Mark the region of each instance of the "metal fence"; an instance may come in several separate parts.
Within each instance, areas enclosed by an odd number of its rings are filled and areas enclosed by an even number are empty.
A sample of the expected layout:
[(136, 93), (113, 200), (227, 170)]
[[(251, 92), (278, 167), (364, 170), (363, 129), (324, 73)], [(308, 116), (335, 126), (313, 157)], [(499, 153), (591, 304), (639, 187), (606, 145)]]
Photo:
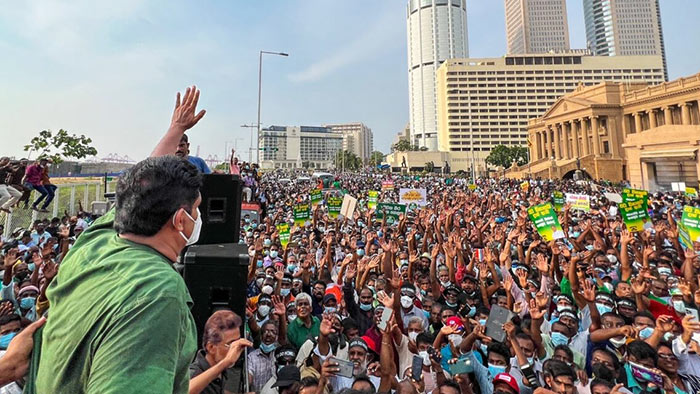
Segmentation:
[[(23, 209), (23, 203), (19, 207), (13, 208), (11, 215), (0, 211), (0, 223), (5, 225), (5, 236), (18, 227), (27, 228), (32, 224), (34, 220), (48, 218), (61, 217), (66, 214), (73, 215), (79, 211), (79, 202), (82, 206), (82, 209), (87, 212), (91, 212), (92, 208), (92, 203), (96, 201), (105, 201), (104, 194), (104, 185), (102, 181), (95, 180), (82, 183), (58, 184), (56, 190), (54, 199), (47, 208), (48, 213), (38, 212), (31, 209), (31, 204), (40, 194), (33, 190), (29, 200), (29, 209)], [(112, 185), (108, 184), (108, 190), (112, 189)]]

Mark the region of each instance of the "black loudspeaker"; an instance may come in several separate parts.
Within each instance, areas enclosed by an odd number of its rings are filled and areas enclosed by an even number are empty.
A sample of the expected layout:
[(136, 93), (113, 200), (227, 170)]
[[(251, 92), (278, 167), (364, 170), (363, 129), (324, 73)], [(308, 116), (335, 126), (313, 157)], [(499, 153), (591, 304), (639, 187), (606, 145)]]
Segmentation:
[(216, 244), (235, 243), (239, 242), (242, 184), (240, 177), (232, 175), (220, 174), (206, 174), (203, 179), (203, 186), (201, 190), (202, 201), (200, 207), (203, 223), (199, 239), (197, 245)]
[(247, 246), (243, 244), (229, 244), (203, 245), (191, 245), (184, 254), (183, 263), (183, 276), (194, 303), (191, 311), (195, 321), (197, 329), (199, 346), (201, 346), (201, 340), (205, 323), (212, 313), (221, 309), (229, 309), (238, 314), (244, 321), (245, 315), (248, 268), (249, 259)]

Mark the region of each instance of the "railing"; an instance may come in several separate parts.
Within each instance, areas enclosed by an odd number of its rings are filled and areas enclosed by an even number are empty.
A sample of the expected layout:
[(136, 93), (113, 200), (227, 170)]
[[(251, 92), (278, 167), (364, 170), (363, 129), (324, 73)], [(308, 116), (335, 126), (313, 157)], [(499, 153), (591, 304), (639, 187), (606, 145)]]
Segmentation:
[[(18, 207), (13, 208), (11, 215), (0, 211), (0, 223), (4, 224), (5, 231), (3, 235), (8, 236), (16, 228), (21, 227), (26, 229), (30, 227), (35, 220), (58, 217), (62, 217), (66, 212), (70, 215), (74, 215), (78, 212), (80, 203), (84, 211), (90, 212), (92, 203), (96, 201), (105, 201), (104, 194), (104, 185), (102, 181), (90, 181), (92, 182), (65, 184), (58, 184), (55, 192), (55, 196), (53, 200), (47, 208), (48, 213), (35, 211), (31, 209), (32, 203), (40, 194), (33, 190), (29, 199), (28, 209), (23, 209), (24, 203), (20, 203)], [(108, 185), (109, 190), (113, 189), (112, 185)], [(41, 207), (43, 202), (38, 205)]]

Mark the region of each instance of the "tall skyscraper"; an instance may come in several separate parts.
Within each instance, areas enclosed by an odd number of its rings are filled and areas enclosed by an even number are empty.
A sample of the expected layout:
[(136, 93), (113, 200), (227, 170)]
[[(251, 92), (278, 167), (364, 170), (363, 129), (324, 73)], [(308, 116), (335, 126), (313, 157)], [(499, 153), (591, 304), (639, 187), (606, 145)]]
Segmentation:
[(662, 57), (664, 68), (664, 76), (667, 81), (668, 76), (659, 4), (659, 0), (584, 0), (584, 11), (586, 27), (586, 32), (589, 49), (596, 55), (605, 55), (609, 56), (622, 55), (657, 55)]
[(507, 50), (507, 54), (527, 54), (546, 53), (550, 51), (566, 51), (570, 49), (566, 4), (566, 0), (505, 0), (505, 9)]
[(453, 58), (467, 58), (468, 54), (466, 0), (409, 0), (407, 10), (408, 67), (409, 86), (410, 134), (413, 143), (431, 150), (437, 150), (436, 75), (436, 71), (445, 60)]

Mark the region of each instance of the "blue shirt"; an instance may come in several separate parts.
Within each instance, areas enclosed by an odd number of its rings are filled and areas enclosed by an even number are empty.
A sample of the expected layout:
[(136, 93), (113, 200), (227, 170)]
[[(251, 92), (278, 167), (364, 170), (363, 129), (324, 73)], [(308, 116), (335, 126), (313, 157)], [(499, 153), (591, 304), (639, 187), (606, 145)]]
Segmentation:
[(211, 171), (208, 166), (204, 160), (198, 157), (194, 156), (188, 156), (188, 161), (192, 164), (196, 166), (203, 174), (209, 174), (212, 172)]

